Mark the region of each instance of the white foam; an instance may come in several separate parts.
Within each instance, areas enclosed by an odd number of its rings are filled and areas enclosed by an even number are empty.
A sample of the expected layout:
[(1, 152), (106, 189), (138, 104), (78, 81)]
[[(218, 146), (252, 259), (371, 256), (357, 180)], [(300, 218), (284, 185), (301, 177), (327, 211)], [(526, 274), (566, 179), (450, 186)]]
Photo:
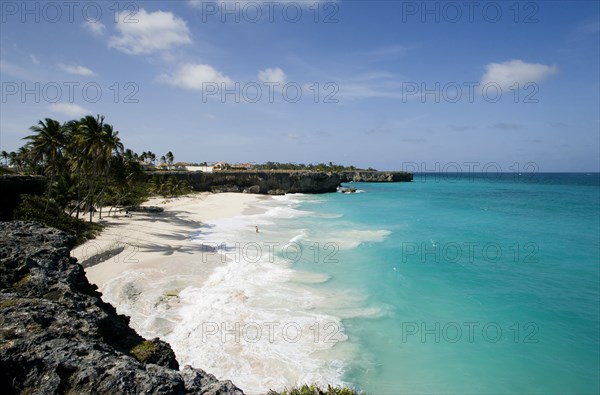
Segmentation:
[[(382, 310), (366, 306), (366, 299), (355, 291), (335, 292), (316, 285), (328, 282), (331, 278), (326, 274), (302, 272), (293, 269), (293, 263), (279, 258), (263, 246), (267, 241), (284, 247), (293, 243), (301, 244), (313, 241), (337, 243), (340, 249), (355, 248), (362, 243), (383, 241), (391, 232), (385, 230), (343, 229), (328, 227), (324, 230), (287, 228), (277, 222), (281, 219), (290, 219), (319, 214), (297, 209), (300, 203), (313, 201), (303, 195), (285, 195), (258, 204), (267, 212), (213, 221), (196, 230), (192, 235), (193, 242), (214, 247), (213, 260), (221, 263), (206, 277), (198, 276), (197, 267), (201, 261), (196, 255), (190, 255), (190, 263), (162, 270), (149, 269), (127, 272), (106, 284), (103, 289), (105, 299), (117, 306), (119, 313), (130, 315), (132, 326), (146, 338), (158, 336), (170, 343), (181, 366), (188, 364), (206, 370), (221, 379), (230, 379), (247, 393), (266, 393), (269, 389), (280, 390), (286, 387), (307, 383), (342, 385), (345, 362), (355, 358), (356, 346), (349, 342), (343, 328), (342, 319), (381, 316)], [(254, 256), (248, 253), (250, 244), (262, 246), (261, 254)]]
[[(290, 243), (299, 243), (307, 236), (308, 230), (272, 226), (279, 218), (289, 219), (309, 215), (309, 212), (293, 208), (299, 203), (287, 198), (279, 198), (274, 205), (270, 202), (262, 206), (268, 208), (265, 213), (218, 220), (206, 224), (193, 233), (193, 242), (215, 247), (214, 260), (222, 256), (225, 263), (215, 268), (209, 276), (201, 280), (191, 274), (192, 270), (173, 273), (147, 270), (135, 272), (128, 272), (106, 284), (103, 290), (107, 299), (118, 307), (118, 312), (130, 315), (132, 326), (144, 337), (159, 336), (171, 345), (181, 366), (188, 364), (204, 369), (221, 379), (230, 379), (247, 393), (262, 393), (304, 383), (342, 385), (344, 361), (352, 359), (352, 347), (342, 345), (347, 341), (341, 320), (330, 306), (346, 306), (344, 296), (314, 289), (314, 285), (328, 281), (329, 276), (312, 273), (300, 273), (292, 269), (291, 263), (267, 253), (265, 248), (256, 260), (242, 251), (250, 242), (259, 245), (268, 241), (284, 246)], [(259, 225), (259, 234), (254, 230)]]
[(320, 240), (324, 243), (332, 243), (342, 250), (347, 250), (355, 248), (364, 243), (372, 243), (384, 241), (391, 233), (389, 230), (367, 230), (351, 229), (347, 230), (327, 229), (326, 233), (311, 235), (311, 240)]
[(342, 218), (343, 216), (343, 214), (330, 213), (312, 213), (311, 216), (320, 218), (331, 219)]
[(188, 287), (180, 293), (181, 306), (179, 312), (181, 318), (172, 332), (164, 338), (172, 345), (180, 363), (202, 367), (218, 377), (230, 379), (249, 393), (263, 393), (269, 389), (277, 389), (303, 382), (315, 382), (341, 384), (339, 367), (344, 365), (342, 359), (335, 362), (336, 369), (331, 368), (329, 358), (317, 358), (315, 352), (330, 350), (338, 343), (346, 340), (340, 319), (331, 315), (320, 313), (327, 303), (328, 296), (317, 294), (314, 290), (288, 282), (294, 275), (294, 271), (281, 261), (269, 262), (264, 260), (254, 264), (243, 261), (233, 261), (217, 269), (201, 287)]
[(312, 213), (308, 211), (298, 210), (291, 207), (276, 207), (267, 211), (264, 215), (267, 217), (285, 218), (288, 219), (311, 215)]
[(329, 275), (321, 273), (310, 272), (298, 271), (296, 270), (290, 280), (295, 282), (307, 284), (320, 284), (328, 282), (332, 278)]

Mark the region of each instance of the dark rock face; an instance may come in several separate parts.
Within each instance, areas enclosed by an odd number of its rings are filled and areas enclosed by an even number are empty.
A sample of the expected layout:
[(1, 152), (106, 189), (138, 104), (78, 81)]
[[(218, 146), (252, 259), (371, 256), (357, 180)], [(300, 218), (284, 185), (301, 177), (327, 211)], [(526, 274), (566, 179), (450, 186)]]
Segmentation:
[[(180, 179), (186, 180), (195, 191), (232, 192), (255, 191), (251, 193), (266, 194), (270, 191), (284, 191), (281, 193), (318, 193), (335, 192), (340, 182), (340, 174), (312, 172), (280, 172), (258, 171), (217, 171), (212, 173), (194, 172), (159, 172), (167, 177), (174, 176)], [(147, 177), (151, 178), (152, 174)]]
[[(302, 171), (216, 171), (211, 173), (195, 172), (162, 172), (158, 173), (168, 177), (173, 176), (187, 181), (195, 191), (232, 192), (239, 192), (246, 191), (251, 193), (268, 194), (303, 193), (323, 193), (336, 192), (338, 186), (343, 182), (353, 181), (358, 182), (391, 182), (412, 181), (412, 174), (401, 172), (386, 172), (364, 171), (333, 173)], [(152, 177), (154, 173), (148, 173), (148, 179)]]
[(82, 267), (69, 254), (74, 241), (72, 236), (31, 222), (0, 222), (0, 394), (25, 393), (49, 394), (54, 393), (135, 394), (172, 394), (243, 395), (230, 381), (220, 381), (204, 371), (186, 366), (181, 372), (171, 347), (160, 339), (145, 340), (129, 327), (127, 317), (117, 314), (115, 308), (101, 300), (95, 286), (89, 283)]
[(43, 193), (45, 186), (45, 181), (43, 177), (38, 176), (16, 175), (2, 175), (0, 178), (0, 221), (5, 221), (13, 219), (13, 212), (20, 202), (20, 195), (24, 194), (39, 195)]
[(238, 193), (242, 192), (242, 188), (241, 188), (237, 185), (212, 185), (211, 188), (212, 192), (219, 193)]
[(342, 176), (343, 182), (348, 182), (352, 181), (357, 182), (409, 182), (413, 180), (413, 174), (405, 172), (390, 172), (368, 171), (357, 171), (353, 172), (343, 172), (341, 176)]

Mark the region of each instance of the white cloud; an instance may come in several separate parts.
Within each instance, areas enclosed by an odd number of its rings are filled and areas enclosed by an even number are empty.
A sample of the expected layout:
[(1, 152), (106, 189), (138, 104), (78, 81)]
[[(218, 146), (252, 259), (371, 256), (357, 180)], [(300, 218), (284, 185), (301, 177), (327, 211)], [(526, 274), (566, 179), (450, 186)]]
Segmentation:
[(53, 112), (75, 117), (84, 115), (90, 113), (90, 111), (76, 104), (72, 103), (55, 103), (50, 105), (50, 110)]
[(280, 68), (268, 68), (264, 70), (259, 70), (258, 77), (261, 82), (277, 83), (281, 86), (285, 85), (287, 77), (283, 70)]
[(555, 66), (550, 66), (537, 63), (527, 63), (520, 60), (512, 60), (501, 63), (489, 63), (486, 67), (486, 71), (481, 80), (481, 84), (494, 83), (499, 84), (501, 88), (509, 88), (516, 83), (521, 87), (528, 83), (538, 83), (550, 76), (557, 73), (559, 69)]
[[(398, 99), (403, 98), (401, 91), (394, 89), (391, 85), (387, 86), (379, 84), (347, 83), (343, 83), (338, 86), (335, 82), (332, 87), (327, 90), (327, 92), (323, 89), (324, 94), (331, 94), (331, 98), (338, 99), (341, 97), (348, 99), (362, 99), (375, 98)], [(337, 87), (337, 91), (333, 90)]]
[(386, 72), (372, 71), (357, 75), (353, 75), (351, 79), (339, 78), (337, 82), (327, 86), (323, 85), (321, 91), (324, 97), (327, 96), (334, 99), (344, 98), (349, 100), (358, 99), (381, 98), (392, 99), (399, 99), (403, 97), (403, 86), (398, 76)]
[(117, 49), (125, 53), (134, 55), (145, 54), (151, 54), (162, 51), (166, 51), (175, 46), (189, 44), (193, 43), (186, 22), (182, 19), (177, 17), (171, 12), (158, 11), (149, 13), (141, 8), (133, 17), (128, 11), (119, 14), (118, 22), (116, 27), (120, 34), (119, 36), (112, 36), (109, 41), (109, 46)]
[(79, 65), (72, 65), (58, 64), (58, 67), (62, 69), (64, 71), (70, 74), (84, 76), (93, 76), (97, 75), (90, 69)]
[(211, 83), (224, 84), (227, 86), (233, 85), (233, 81), (226, 75), (207, 64), (184, 64), (173, 74), (164, 74), (159, 77), (159, 80), (175, 86), (191, 90), (203, 90), (203, 83)]
[(363, 55), (370, 56), (384, 57), (389, 56), (404, 55), (410, 50), (415, 47), (411, 47), (403, 45), (393, 45), (391, 46), (376, 49), (374, 50), (368, 51)]
[(30, 54), (30, 58), (32, 62), (33, 63), (37, 65), (41, 64), (40, 63), (39, 59), (36, 56), (32, 54)]
[(38, 80), (41, 78), (38, 74), (19, 65), (8, 62), (4, 60), (0, 60), (0, 69), (3, 75), (9, 76), (21, 79), (30, 81), (34, 80)]
[(97, 36), (102, 36), (104, 33), (106, 26), (100, 22), (98, 21), (88, 20), (82, 24), (85, 29), (86, 29), (94, 35)]

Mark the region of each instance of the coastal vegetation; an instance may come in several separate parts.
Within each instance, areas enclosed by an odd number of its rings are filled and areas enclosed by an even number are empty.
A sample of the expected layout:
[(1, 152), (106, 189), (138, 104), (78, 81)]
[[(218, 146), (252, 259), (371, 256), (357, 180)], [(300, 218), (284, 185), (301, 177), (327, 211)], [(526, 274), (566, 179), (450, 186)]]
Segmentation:
[(186, 194), (191, 192), (191, 188), (188, 182), (185, 180), (180, 179), (173, 176), (169, 177), (165, 177), (162, 175), (155, 174), (151, 179), (148, 185), (148, 189), (151, 193), (159, 195), (167, 198), (171, 197), (175, 197)]
[[(91, 223), (95, 214), (101, 219), (103, 207), (110, 206), (109, 215), (113, 213), (112, 209), (141, 203), (151, 194), (172, 197), (187, 193), (191, 190), (187, 182), (173, 178), (161, 178), (147, 184), (144, 169), (156, 163), (157, 155), (149, 150), (140, 155), (124, 147), (118, 132), (100, 115), (88, 115), (78, 120), (72, 120), (62, 124), (57, 120), (46, 118), (30, 128), (31, 134), (23, 139), (27, 142), (15, 152), (1, 151), (2, 174), (27, 174), (44, 176), (46, 181), (44, 197), (22, 195), (20, 204), (13, 214), (14, 219), (37, 221), (73, 234), (81, 242), (91, 237), (99, 230), (99, 226)], [(173, 166), (174, 154), (170, 151), (159, 159), (168, 168)], [(84, 216), (89, 216), (89, 225), (83, 221)]]
[(27, 221), (34, 221), (66, 232), (76, 237), (76, 244), (82, 243), (89, 239), (93, 238), (101, 231), (102, 227), (96, 223), (78, 220), (68, 215), (54, 202), (48, 203), (44, 197), (32, 195), (23, 195), (21, 203), (14, 212), (14, 218), (18, 220)]
[(128, 207), (138, 205), (153, 194), (169, 199), (195, 191), (240, 192), (269, 194), (334, 192), (342, 182), (388, 182), (411, 181), (412, 175), (395, 172), (378, 172), (373, 168), (364, 169), (332, 163), (304, 164), (270, 162), (255, 164), (228, 165), (225, 161), (209, 166), (205, 162), (199, 167), (206, 167), (205, 173), (187, 169), (190, 164), (175, 161), (175, 156), (171, 150), (160, 156), (150, 150), (139, 154), (125, 147), (117, 130), (100, 115), (87, 115), (80, 119), (63, 123), (47, 117), (30, 128), (31, 134), (24, 138), (25, 144), (14, 152), (0, 151), (0, 168), (3, 174), (42, 176), (38, 182), (44, 185), (43, 197), (21, 195), (11, 207), (9, 215), (15, 219), (37, 221), (73, 234), (81, 242), (93, 236), (98, 230), (97, 226), (91, 224), (95, 215), (100, 219), (105, 215), (112, 215)]
[(347, 166), (336, 164), (332, 162), (327, 163), (311, 164), (282, 163), (276, 162), (266, 162), (263, 164), (257, 164), (253, 165), (253, 169), (258, 170), (282, 170), (305, 171), (333, 172), (356, 171), (375, 171), (377, 170), (370, 167), (367, 169), (363, 169), (353, 166)]
[(130, 350), (130, 354), (136, 358), (139, 361), (143, 363), (147, 362), (154, 353), (158, 352), (159, 348), (153, 341), (145, 340), (135, 346)]
[(321, 388), (314, 384), (310, 385), (303, 385), (294, 387), (286, 389), (280, 392), (271, 391), (268, 395), (361, 395), (361, 393), (349, 388), (345, 387), (333, 387), (329, 385), (326, 389)]

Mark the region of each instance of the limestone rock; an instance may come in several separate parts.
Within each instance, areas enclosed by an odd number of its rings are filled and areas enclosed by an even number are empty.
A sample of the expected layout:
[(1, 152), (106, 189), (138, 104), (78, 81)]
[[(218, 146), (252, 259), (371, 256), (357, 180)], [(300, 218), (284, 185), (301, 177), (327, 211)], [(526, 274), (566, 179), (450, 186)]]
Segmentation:
[[(185, 171), (167, 172), (160, 173), (168, 177), (172, 176), (186, 181), (192, 186), (194, 191), (233, 192), (240, 192), (255, 193), (249, 191), (258, 189), (258, 193), (267, 194), (271, 191), (283, 191), (283, 193), (323, 193), (336, 192), (337, 188), (341, 183), (353, 181), (358, 182), (395, 182), (412, 181), (412, 174), (403, 172), (354, 171), (344, 172), (291, 171), (257, 171), (245, 170), (238, 171), (229, 170), (225, 171), (217, 171), (210, 173)], [(154, 173), (149, 173), (145, 176), (150, 179)]]
[(259, 185), (254, 185), (244, 189), (244, 191), (242, 192), (246, 193), (255, 194), (259, 194), (261, 189)]
[(47, 394), (58, 393), (135, 394), (178, 394), (243, 395), (230, 381), (220, 381), (203, 370), (186, 367), (180, 372), (174, 353), (168, 344), (158, 339), (145, 340), (129, 327), (129, 318), (116, 313), (115, 308), (101, 300), (95, 286), (89, 283), (82, 267), (69, 254), (74, 241), (72, 237), (58, 230), (46, 228), (33, 222), (0, 222), (0, 394), (27, 393)]

